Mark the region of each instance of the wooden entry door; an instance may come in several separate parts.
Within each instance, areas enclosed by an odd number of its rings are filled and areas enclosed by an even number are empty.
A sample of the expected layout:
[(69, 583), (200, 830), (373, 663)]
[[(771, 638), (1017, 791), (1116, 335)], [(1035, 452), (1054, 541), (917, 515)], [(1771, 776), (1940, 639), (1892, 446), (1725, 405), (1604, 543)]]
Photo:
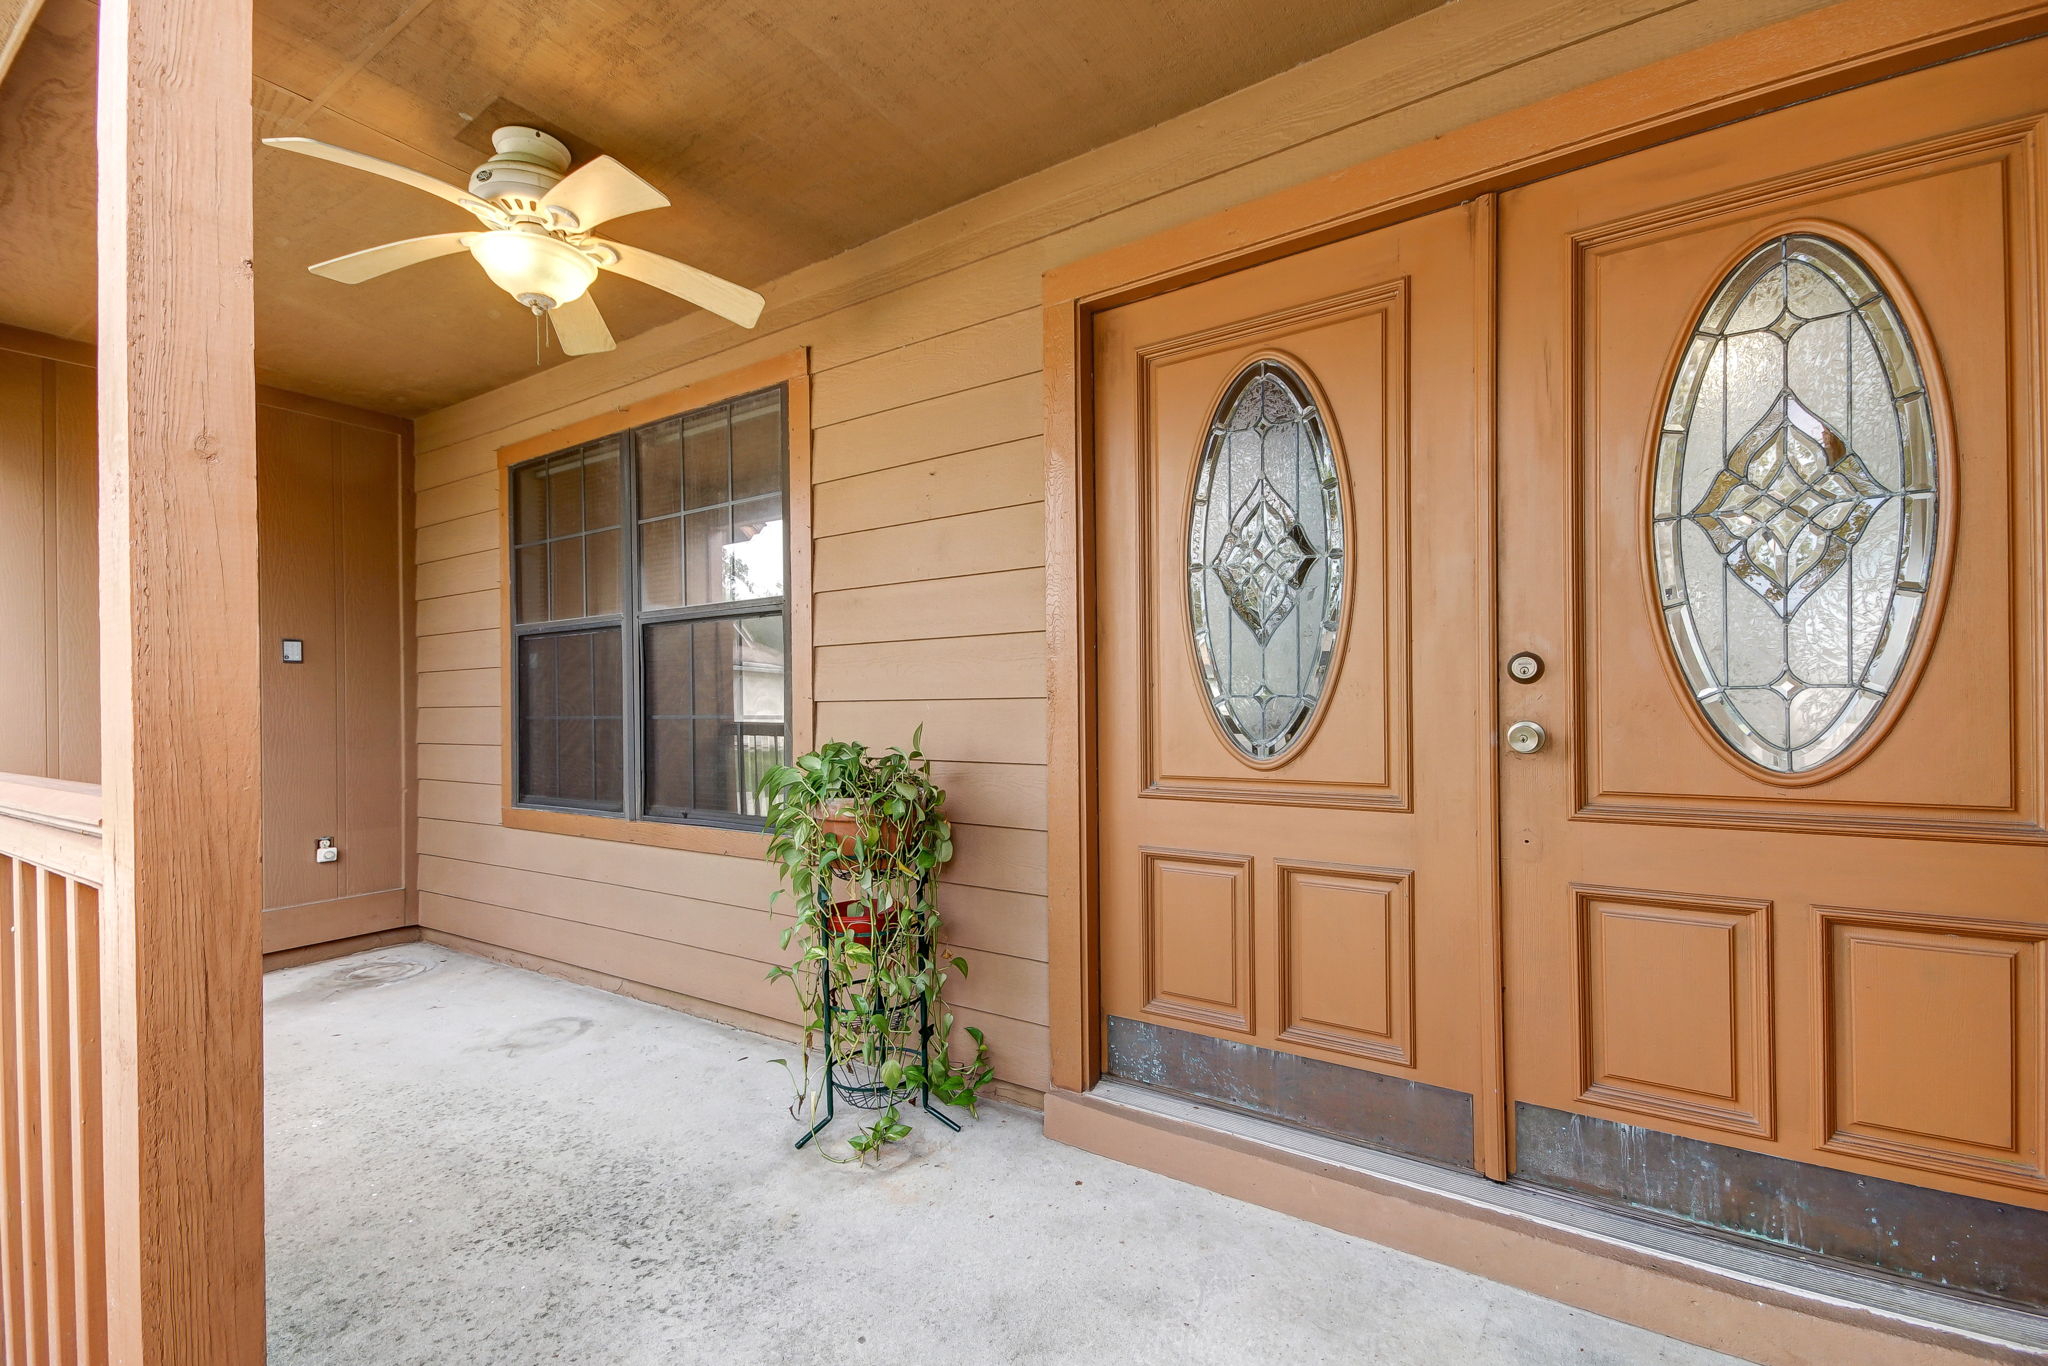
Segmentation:
[[(2048, 1206), (2045, 970), (2048, 966), (2048, 757), (2045, 752), (2040, 151), (2048, 56), (2037, 42), (1898, 78), (1631, 155), (1505, 195), (1501, 212), (1501, 720), (1541, 725), (1548, 744), (1501, 760), (1510, 1086), (1519, 1171), (1571, 1184), (1611, 1154), (1613, 1170), (1700, 1156), (1767, 1185), (1830, 1169), (2036, 1207)], [(1542, 657), (1540, 676), (1518, 683), (1503, 666), (1521, 650)], [(1746, 1152), (1801, 1164), (1756, 1167)]]
[(1252, 268), (1096, 316), (1096, 523), (1100, 941), (1109, 1070), (1468, 1165), (1490, 1115), (1473, 1109), (1496, 991), (1487, 967), (1492, 885), (1487, 494), (1476, 427), (1490, 202), (1480, 202)]

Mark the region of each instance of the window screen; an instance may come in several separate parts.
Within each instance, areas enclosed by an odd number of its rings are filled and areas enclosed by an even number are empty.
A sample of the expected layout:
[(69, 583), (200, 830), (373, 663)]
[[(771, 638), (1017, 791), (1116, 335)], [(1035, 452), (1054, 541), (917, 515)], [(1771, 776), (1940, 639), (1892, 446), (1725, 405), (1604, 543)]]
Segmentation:
[(754, 788), (763, 771), (786, 760), (789, 710), (786, 626), (786, 429), (784, 393), (778, 388), (713, 405), (517, 466), (512, 472), (513, 602), (517, 642), (518, 800), (523, 805), (613, 813), (636, 818), (757, 826), (761, 812)]

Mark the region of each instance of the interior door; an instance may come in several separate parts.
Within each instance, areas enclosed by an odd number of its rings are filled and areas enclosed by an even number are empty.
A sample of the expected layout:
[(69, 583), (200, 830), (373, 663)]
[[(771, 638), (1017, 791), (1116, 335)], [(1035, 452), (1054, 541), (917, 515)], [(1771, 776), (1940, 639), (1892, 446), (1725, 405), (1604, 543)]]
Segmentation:
[(1488, 970), (1494, 875), (1490, 816), (1488, 498), (1474, 433), (1490, 204), (1480, 202), (1270, 263), (1097, 315), (1096, 521), (1100, 935), (1107, 1071), (1466, 1166), (1489, 1134), (1473, 1106), (1497, 989)]
[[(1601, 164), (1504, 197), (1501, 222), (1501, 720), (1539, 725), (1501, 764), (1510, 1090), (1519, 1172), (1615, 1195), (1704, 1159), (1753, 1195), (1787, 1183), (1821, 1193), (1836, 1170), (2036, 1207), (2048, 1205), (2044, 1149), (2044, 953), (2048, 953), (2048, 812), (2044, 812), (2040, 139), (2048, 63), (2037, 43), (1898, 78)], [(1529, 682), (1504, 667), (1517, 651), (1543, 661)]]

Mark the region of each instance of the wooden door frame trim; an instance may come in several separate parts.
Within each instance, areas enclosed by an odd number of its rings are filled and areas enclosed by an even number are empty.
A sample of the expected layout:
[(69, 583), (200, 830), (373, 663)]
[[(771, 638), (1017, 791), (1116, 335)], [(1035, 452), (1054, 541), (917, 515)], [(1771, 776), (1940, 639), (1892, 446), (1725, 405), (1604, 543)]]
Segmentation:
[[(1048, 932), (1051, 1077), (1055, 1090), (1084, 1093), (1099, 1078), (1102, 1042), (1095, 893), (1097, 820), (1093, 691), (1094, 572), (1091, 523), (1093, 318), (1105, 310), (1780, 107), (1999, 46), (2048, 35), (2048, 0), (1846, 0), (1834, 5), (1620, 74), (1051, 270), (1043, 280), (1048, 666)], [(1489, 919), (1486, 1080), (1478, 1097), (1481, 1169), (1498, 1178), (1508, 1170), (1500, 1016), (1501, 934), (1497, 891)], [(1493, 468), (1492, 404), (1485, 404), (1481, 466)], [(1484, 336), (1492, 337), (1494, 290), (1487, 289)]]

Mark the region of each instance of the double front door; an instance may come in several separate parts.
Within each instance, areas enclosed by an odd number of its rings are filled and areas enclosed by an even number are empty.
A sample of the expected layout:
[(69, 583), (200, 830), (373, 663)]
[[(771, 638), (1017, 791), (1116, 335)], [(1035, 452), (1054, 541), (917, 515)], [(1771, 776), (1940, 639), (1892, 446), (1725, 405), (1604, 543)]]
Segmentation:
[(1106, 1071), (1430, 1158), (1637, 1200), (1614, 1170), (1699, 1165), (1819, 1192), (1839, 1173), (2034, 1209), (2048, 1207), (2048, 793), (2040, 137), (2048, 53), (2033, 43), (1787, 109), (1098, 314), (1094, 491), (1101, 1000)]

